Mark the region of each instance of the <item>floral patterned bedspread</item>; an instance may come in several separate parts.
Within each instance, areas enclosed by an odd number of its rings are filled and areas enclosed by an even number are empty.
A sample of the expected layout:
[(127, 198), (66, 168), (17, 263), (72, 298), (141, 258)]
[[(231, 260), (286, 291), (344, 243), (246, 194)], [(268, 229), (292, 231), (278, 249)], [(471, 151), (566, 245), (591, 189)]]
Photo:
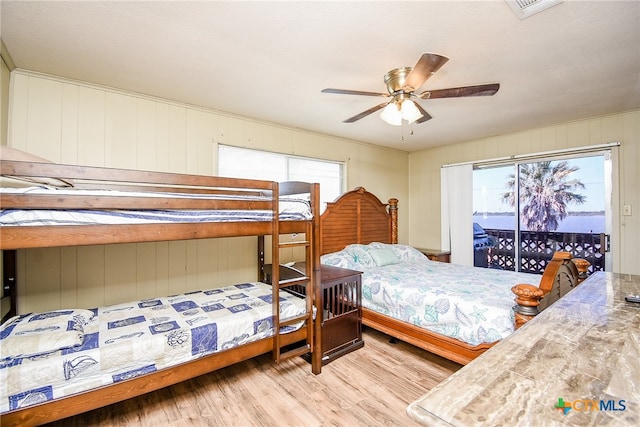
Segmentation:
[(538, 286), (540, 275), (458, 265), (432, 261), (414, 248), (403, 245), (390, 245), (379, 243), (372, 243), (368, 245), (349, 245), (344, 250), (323, 256), (321, 263), (362, 271), (363, 295), (363, 307), (431, 331), (460, 340), (472, 345), (495, 342), (511, 334), (514, 330), (514, 294), (510, 291), (515, 284), (526, 283)]

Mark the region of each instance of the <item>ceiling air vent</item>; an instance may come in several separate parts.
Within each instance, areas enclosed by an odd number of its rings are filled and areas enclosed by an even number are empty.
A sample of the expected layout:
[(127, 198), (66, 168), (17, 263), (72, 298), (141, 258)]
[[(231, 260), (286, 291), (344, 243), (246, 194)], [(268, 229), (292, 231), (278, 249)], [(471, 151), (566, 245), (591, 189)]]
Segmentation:
[(521, 19), (527, 18), (532, 15), (547, 9), (564, 1), (562, 0), (505, 0), (507, 4), (511, 7), (517, 16)]

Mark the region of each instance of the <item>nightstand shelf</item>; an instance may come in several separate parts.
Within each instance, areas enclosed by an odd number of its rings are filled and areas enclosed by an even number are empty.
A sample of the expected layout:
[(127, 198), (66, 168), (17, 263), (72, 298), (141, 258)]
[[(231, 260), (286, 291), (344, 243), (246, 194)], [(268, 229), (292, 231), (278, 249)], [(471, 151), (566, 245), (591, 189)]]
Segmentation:
[(416, 248), (431, 260), (441, 262), (450, 263), (450, 258), (451, 252), (439, 249)]

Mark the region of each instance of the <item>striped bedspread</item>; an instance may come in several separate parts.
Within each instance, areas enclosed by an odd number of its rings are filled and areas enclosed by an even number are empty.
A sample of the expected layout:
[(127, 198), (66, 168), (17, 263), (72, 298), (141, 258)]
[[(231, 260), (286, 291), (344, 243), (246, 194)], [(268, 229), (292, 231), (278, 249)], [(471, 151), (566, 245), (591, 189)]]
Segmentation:
[[(175, 365), (271, 336), (273, 332), (272, 291), (271, 286), (261, 283), (245, 283), (232, 286), (85, 310), (60, 310), (52, 312), (18, 316), (6, 322), (0, 330), (0, 412), (13, 410), (106, 385)], [(306, 301), (285, 292), (280, 292), (280, 317), (284, 319), (306, 312)], [(59, 340), (66, 331), (69, 336), (68, 340)], [(283, 332), (291, 332), (297, 328), (289, 326)]]
[[(273, 216), (270, 210), (147, 210), (93, 210), (89, 209), (75, 210), (45, 210), (35, 209), (23, 210), (7, 209), (0, 211), (0, 225), (5, 226), (79, 225), (90, 225), (105, 224), (105, 225), (185, 222), (189, 223), (208, 222), (256, 221), (271, 221)], [(223, 199), (248, 200), (271, 200), (267, 197), (245, 196), (188, 195), (177, 193), (161, 193), (127, 192), (100, 190), (95, 191), (79, 190), (52, 189), (40, 187), (31, 187), (27, 188), (1, 188), (2, 193), (7, 194), (25, 193), (32, 194), (39, 194), (80, 195), (93, 196), (152, 197), (193, 198), (217, 200)], [(307, 220), (312, 218), (309, 201), (301, 198), (294, 198), (286, 197), (279, 200), (279, 220)]]

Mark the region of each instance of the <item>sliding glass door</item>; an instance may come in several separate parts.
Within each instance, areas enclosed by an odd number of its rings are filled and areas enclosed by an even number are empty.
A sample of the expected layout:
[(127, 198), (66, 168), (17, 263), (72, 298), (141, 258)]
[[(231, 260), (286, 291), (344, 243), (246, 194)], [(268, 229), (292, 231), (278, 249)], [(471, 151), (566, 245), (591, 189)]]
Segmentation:
[(475, 166), (473, 174), (474, 265), (478, 266), (536, 273), (541, 273), (555, 251), (569, 251), (576, 257), (585, 258), (592, 264), (591, 271), (604, 270), (612, 262), (607, 257), (611, 227), (611, 157), (607, 152), (580, 157), (539, 159), (535, 161), (517, 162), (495, 166)]

